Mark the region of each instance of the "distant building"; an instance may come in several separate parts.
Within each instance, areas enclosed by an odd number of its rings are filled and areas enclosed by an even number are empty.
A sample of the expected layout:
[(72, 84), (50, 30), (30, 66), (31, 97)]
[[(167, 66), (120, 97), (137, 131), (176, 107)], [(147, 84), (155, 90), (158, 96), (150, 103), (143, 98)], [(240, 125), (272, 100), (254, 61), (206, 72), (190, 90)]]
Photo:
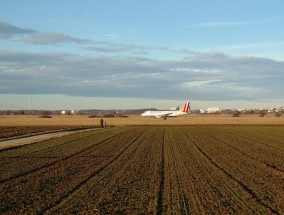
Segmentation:
[(212, 107), (207, 109), (207, 113), (220, 113), (220, 108), (218, 107)]
[(63, 115), (70, 115), (71, 113), (71, 111), (69, 110), (62, 110), (61, 113)]

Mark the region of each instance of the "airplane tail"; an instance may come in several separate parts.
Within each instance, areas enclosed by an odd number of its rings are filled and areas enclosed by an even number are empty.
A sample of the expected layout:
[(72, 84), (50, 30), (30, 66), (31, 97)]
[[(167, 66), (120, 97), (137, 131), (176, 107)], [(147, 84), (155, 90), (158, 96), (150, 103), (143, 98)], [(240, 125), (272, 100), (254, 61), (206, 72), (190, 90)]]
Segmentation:
[(190, 110), (190, 102), (187, 102), (183, 107), (181, 110), (183, 112), (188, 113)]

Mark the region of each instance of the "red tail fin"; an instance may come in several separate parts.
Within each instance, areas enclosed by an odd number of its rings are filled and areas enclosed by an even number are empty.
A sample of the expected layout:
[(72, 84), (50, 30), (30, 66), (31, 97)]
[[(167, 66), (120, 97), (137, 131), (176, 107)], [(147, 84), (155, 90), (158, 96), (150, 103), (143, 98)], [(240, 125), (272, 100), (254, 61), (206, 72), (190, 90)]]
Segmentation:
[(181, 111), (184, 112), (188, 113), (190, 109), (190, 102), (187, 102), (184, 106)]

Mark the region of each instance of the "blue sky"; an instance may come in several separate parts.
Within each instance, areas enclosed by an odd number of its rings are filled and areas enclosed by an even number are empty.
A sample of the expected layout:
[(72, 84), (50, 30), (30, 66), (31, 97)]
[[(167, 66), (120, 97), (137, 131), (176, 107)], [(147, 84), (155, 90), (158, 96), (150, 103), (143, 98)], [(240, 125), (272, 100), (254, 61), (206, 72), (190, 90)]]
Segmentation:
[(284, 106), (283, 94), (284, 66), (284, 12), (284, 2), (279, 0), (266, 1), (242, 0), (234, 2), (226, 0), (204, 1), (136, 0), (106, 0), (102, 1), (90, 0), (81, 1), (53, 0), (46, 1), (24, 0), (0, 1), (0, 109), (28, 109), (28, 99), (32, 98), (33, 108), (38, 109), (139, 108), (157, 107), (166, 108), (191, 100), (193, 108), (205, 108), (211, 106), (245, 108), (266, 108)]

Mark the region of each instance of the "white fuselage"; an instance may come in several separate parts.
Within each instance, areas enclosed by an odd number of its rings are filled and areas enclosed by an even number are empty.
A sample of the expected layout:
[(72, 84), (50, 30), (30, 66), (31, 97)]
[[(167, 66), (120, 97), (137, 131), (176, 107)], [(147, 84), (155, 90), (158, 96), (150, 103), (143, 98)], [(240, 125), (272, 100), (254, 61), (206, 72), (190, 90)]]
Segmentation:
[(166, 117), (176, 117), (182, 115), (188, 114), (190, 110), (190, 103), (188, 100), (188, 102), (184, 104), (183, 108), (180, 110), (171, 110), (165, 111), (167, 110), (161, 111), (145, 111), (145, 112), (140, 115), (146, 117), (151, 117), (162, 118), (166, 119)]
[(141, 114), (141, 116), (155, 117), (158, 118), (170, 117), (174, 117), (187, 114), (187, 113), (180, 111), (147, 111)]

